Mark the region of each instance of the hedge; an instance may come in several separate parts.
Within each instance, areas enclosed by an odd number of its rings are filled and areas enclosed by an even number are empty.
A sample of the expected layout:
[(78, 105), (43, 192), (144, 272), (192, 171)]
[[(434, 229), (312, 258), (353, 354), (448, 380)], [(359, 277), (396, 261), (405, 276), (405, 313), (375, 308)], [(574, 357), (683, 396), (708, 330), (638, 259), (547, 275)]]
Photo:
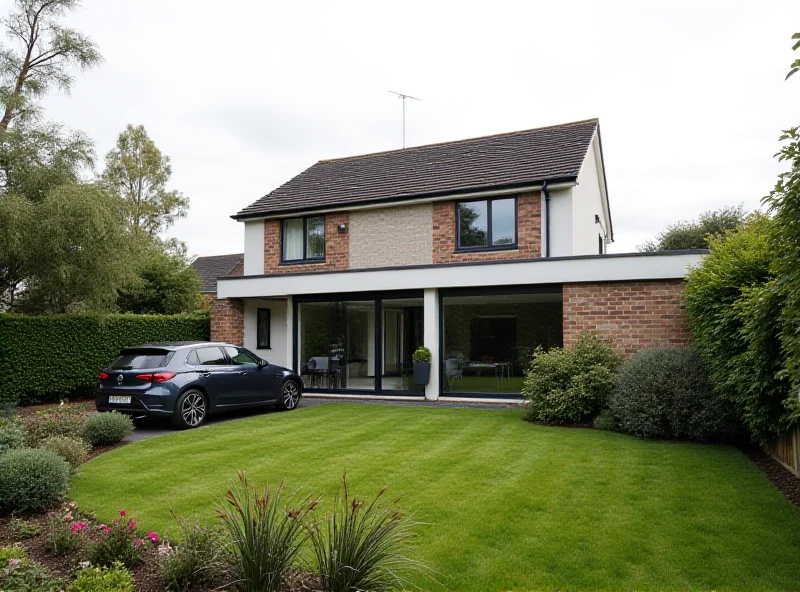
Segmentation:
[(79, 314), (28, 316), (13, 314), (0, 314), (0, 402), (27, 403), (53, 401), (69, 396), (87, 394), (94, 388), (99, 372), (114, 359), (122, 348), (153, 342), (208, 340), (211, 331), (208, 313), (183, 315)]

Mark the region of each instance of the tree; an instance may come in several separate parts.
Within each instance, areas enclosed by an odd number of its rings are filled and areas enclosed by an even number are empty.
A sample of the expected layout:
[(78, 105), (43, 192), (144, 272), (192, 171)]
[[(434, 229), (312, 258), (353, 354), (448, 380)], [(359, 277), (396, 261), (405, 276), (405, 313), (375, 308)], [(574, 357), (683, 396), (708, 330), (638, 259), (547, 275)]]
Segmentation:
[(23, 283), (27, 273), (27, 264), (30, 258), (26, 254), (26, 250), (33, 212), (33, 207), (31, 203), (18, 195), (11, 195), (0, 199), (0, 311), (13, 306), (19, 287)]
[(4, 106), (3, 116), (0, 120), (0, 132), (5, 132), (16, 117), (36, 112), (36, 106), (30, 100), (40, 98), (54, 85), (65, 92), (69, 90), (73, 80), (69, 68), (87, 69), (102, 63), (102, 57), (94, 44), (88, 37), (73, 29), (63, 27), (58, 21), (68, 12), (80, 6), (78, 0), (16, 0), (17, 9), (3, 21), (14, 46), (0, 48), (0, 99)]
[[(796, 58), (793, 62), (790, 67), (790, 69), (786, 76), (787, 80), (800, 69), (800, 58)], [(793, 45), (792, 50), (797, 51), (800, 47), (800, 33), (796, 33), (792, 36), (792, 40), (797, 40), (795, 44)]]
[(122, 197), (126, 204), (125, 216), (128, 224), (136, 234), (143, 232), (151, 236), (155, 236), (172, 225), (176, 220), (185, 217), (188, 207), (189, 200), (176, 190), (168, 191), (166, 187), (172, 172), (169, 157), (163, 155), (141, 125), (136, 127), (130, 125), (120, 134), (116, 146), (106, 155), (106, 169), (103, 175), (103, 181), (110, 190)]
[(91, 140), (80, 132), (70, 132), (58, 124), (34, 122), (17, 123), (3, 135), (5, 141), (0, 142), (0, 162), (5, 163), (5, 192), (23, 197), (29, 201), (39, 204), (52, 189), (61, 185), (81, 182), (82, 172), (91, 169), (94, 163), (94, 146)]
[(25, 242), (26, 290), (17, 303), (17, 309), (30, 313), (63, 313), (83, 311), (112, 311), (119, 291), (136, 280), (136, 260), (130, 254), (136, 250), (131, 235), (124, 223), (120, 210), (122, 205), (117, 197), (108, 193), (97, 183), (85, 183), (61, 186), (51, 191), (41, 204), (35, 206), (35, 215), (31, 216)]
[(669, 226), (653, 240), (649, 241), (638, 247), (639, 251), (648, 252), (694, 249), (709, 249), (709, 239), (735, 229), (742, 225), (746, 215), (741, 205), (737, 206), (725, 207), (715, 211), (704, 212), (697, 221), (683, 221)]
[(199, 278), (187, 258), (185, 248), (166, 245), (160, 240), (147, 249), (140, 259), (137, 271), (138, 279), (121, 291), (117, 300), (117, 306), (120, 311), (138, 314), (176, 314), (198, 310), (201, 298), (199, 290)]

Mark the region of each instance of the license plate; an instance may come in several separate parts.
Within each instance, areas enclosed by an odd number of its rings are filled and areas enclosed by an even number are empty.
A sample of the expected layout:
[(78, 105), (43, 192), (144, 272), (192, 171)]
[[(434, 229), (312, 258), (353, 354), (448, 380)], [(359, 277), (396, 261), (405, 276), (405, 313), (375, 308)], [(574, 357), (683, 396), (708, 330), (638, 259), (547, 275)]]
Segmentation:
[(109, 404), (131, 404), (131, 396), (109, 396), (108, 400)]

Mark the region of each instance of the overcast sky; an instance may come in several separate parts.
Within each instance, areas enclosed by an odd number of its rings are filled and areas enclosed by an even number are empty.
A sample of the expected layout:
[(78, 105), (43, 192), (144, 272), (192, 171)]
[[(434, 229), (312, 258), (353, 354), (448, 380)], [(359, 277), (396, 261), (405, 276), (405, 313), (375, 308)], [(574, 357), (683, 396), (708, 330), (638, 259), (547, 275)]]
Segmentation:
[[(773, 158), (780, 130), (800, 123), (800, 77), (783, 82), (792, 57), (790, 35), (800, 29), (800, 4), (797, 0), (626, 2), (599, 1), (451, 2), (301, 2), (181, 0), (87, 0), (68, 22), (96, 40), (106, 60), (100, 68), (77, 76), (71, 96), (50, 96), (45, 102), (48, 117), (89, 134), (96, 141), (99, 163), (127, 123), (142, 124), (173, 164), (172, 186), (192, 198), (189, 216), (170, 230), (200, 256), (243, 250), (243, 227), (228, 217), (321, 159), (401, 147), (401, 104), (387, 90), (398, 90), (424, 99), (407, 105), (407, 143), (416, 145), (531, 128), (594, 117), (600, 119), (616, 242), (611, 252), (628, 252), (670, 223), (725, 205), (741, 203), (755, 209), (781, 169)], [(5, 14), (12, 2), (3, 0)]]

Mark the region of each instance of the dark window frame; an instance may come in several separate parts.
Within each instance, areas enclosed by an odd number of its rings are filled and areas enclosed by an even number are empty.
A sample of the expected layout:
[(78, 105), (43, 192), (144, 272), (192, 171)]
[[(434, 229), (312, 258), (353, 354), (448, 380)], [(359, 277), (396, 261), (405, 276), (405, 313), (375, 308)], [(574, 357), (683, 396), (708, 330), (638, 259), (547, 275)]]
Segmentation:
[[(256, 349), (271, 349), (271, 309), (267, 308), (257, 308), (256, 315)], [(263, 336), (261, 333), (261, 324), (260, 320), (262, 313), (266, 313), (266, 342), (261, 339)], [(262, 345), (264, 342), (267, 345)]]
[[(519, 218), (518, 207), (518, 196), (501, 196), (490, 198), (480, 198), (465, 200), (459, 200), (455, 202), (455, 252), (475, 252), (494, 251), (513, 250), (518, 249), (519, 238), (518, 225)], [(461, 236), (460, 229), (460, 205), (474, 202), (487, 202), (487, 244), (478, 246), (461, 246), (460, 241)], [(493, 201), (508, 200), (514, 199), (514, 242), (502, 245), (492, 245), (493, 240), (492, 233), (492, 205)]]
[[(289, 265), (324, 262), (326, 257), (327, 241), (326, 218), (324, 214), (318, 214), (316, 215), (298, 216), (287, 218), (281, 220), (281, 234), (280, 255), (281, 265)], [(293, 220), (303, 220), (303, 255), (301, 259), (284, 259), (284, 252), (286, 229), (286, 223)], [(308, 243), (308, 221), (315, 218), (322, 218), (323, 236), (323, 252), (321, 257), (308, 257), (307, 253)]]

